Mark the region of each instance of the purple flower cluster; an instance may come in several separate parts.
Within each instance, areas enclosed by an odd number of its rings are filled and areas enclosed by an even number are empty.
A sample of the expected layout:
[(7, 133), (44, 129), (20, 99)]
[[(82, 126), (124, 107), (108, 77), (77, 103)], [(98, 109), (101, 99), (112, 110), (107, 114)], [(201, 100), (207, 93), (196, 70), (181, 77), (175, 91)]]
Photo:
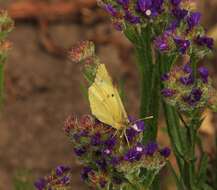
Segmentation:
[[(119, 20), (120, 23), (127, 23), (134, 25), (137, 24), (143, 24), (153, 20), (158, 20), (158, 18), (166, 12), (163, 10), (167, 10), (171, 6), (167, 7), (168, 3), (164, 0), (138, 0), (134, 1), (130, 0), (112, 0), (114, 1), (106, 0), (98, 0), (100, 5), (101, 5), (112, 18), (112, 20), (116, 20), (115, 21)], [(180, 3), (171, 1), (170, 4), (174, 5), (178, 5)], [(118, 30), (122, 29), (123, 31), (124, 27), (119, 27), (123, 25), (121, 25), (119, 24), (117, 28)], [(116, 24), (115, 26), (117, 26), (117, 21)]]
[[(156, 143), (149, 143), (146, 145), (141, 144), (142, 140), (142, 135), (145, 130), (145, 125), (144, 121), (131, 118), (129, 118), (129, 126), (122, 131), (118, 131), (113, 128), (102, 123), (91, 116), (85, 115), (79, 119), (73, 116), (71, 116), (66, 120), (64, 130), (71, 140), (74, 148), (74, 154), (78, 157), (80, 162), (85, 166), (81, 173), (81, 176), (83, 180), (93, 187), (103, 188), (110, 183), (114, 183), (119, 182), (119, 185), (123, 185), (124, 179), (120, 178), (120, 179), (114, 178), (113, 172), (120, 171), (118, 172), (123, 172), (123, 176), (126, 168), (130, 169), (130, 165), (138, 166), (138, 170), (142, 165), (147, 168), (149, 164), (156, 167), (160, 168), (159, 164), (165, 163), (165, 159), (169, 156), (169, 151), (165, 151), (164, 149), (160, 149)], [(151, 161), (145, 165), (143, 164), (145, 159), (148, 157), (153, 157), (153, 161), (156, 156), (161, 162)], [(59, 171), (61, 174), (61, 168)]]
[(171, 0), (172, 8), (171, 12), (169, 13), (170, 15), (170, 20), (168, 25), (161, 35), (155, 38), (155, 47), (161, 52), (168, 52), (177, 51), (181, 54), (189, 54), (191, 47), (194, 46), (194, 50), (197, 51), (197, 48), (212, 49), (213, 47), (213, 39), (206, 36), (198, 36), (198, 34), (203, 33), (202, 28), (198, 25), (200, 25), (201, 15), (199, 12), (193, 12), (184, 8), (183, 9), (182, 2), (184, 0)]
[(188, 65), (190, 64), (187, 64), (181, 67), (174, 67), (170, 72), (165, 74), (162, 76), (162, 80), (164, 85), (164, 87), (161, 92), (162, 95), (168, 103), (178, 107), (183, 110), (190, 110), (196, 107), (200, 108), (205, 106), (209, 98), (210, 85), (209, 78), (209, 73), (207, 68), (203, 67), (199, 67), (197, 71), (197, 74), (196, 79), (193, 73), (193, 69)]
[(43, 178), (38, 179), (34, 184), (36, 189), (39, 190), (56, 189), (65, 188), (69, 187), (71, 180), (71, 173), (72, 171), (70, 167), (64, 166), (60, 165), (62, 166), (59, 166), (54, 170), (50, 176), (47, 176)]

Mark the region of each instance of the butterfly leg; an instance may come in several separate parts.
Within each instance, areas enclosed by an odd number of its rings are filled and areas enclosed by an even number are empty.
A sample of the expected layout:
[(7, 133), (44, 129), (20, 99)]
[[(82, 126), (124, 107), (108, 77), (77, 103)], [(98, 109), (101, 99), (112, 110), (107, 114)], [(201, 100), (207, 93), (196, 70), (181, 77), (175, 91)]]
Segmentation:
[(124, 135), (128, 145), (129, 148), (130, 146), (130, 145), (126, 132), (126, 130), (124, 130)]

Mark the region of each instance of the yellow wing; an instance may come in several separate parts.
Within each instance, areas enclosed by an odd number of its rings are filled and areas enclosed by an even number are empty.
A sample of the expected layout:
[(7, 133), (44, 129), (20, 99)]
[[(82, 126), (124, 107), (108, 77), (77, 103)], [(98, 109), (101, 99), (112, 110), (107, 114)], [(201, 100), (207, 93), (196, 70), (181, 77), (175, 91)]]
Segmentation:
[(104, 64), (100, 64), (97, 69), (96, 76), (94, 83), (89, 87), (88, 92), (90, 105), (92, 113), (96, 118), (102, 122), (111, 126), (117, 129), (121, 129), (128, 121), (127, 115), (122, 102), (119, 94), (117, 88), (113, 85), (112, 80), (107, 71)]

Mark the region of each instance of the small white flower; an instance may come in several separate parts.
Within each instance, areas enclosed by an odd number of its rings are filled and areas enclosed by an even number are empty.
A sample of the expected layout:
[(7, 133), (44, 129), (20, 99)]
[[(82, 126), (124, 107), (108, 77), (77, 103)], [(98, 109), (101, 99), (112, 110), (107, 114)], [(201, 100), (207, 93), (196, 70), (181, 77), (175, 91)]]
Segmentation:
[(149, 9), (147, 10), (146, 10), (145, 14), (148, 16), (150, 16), (152, 13), (150, 9)]

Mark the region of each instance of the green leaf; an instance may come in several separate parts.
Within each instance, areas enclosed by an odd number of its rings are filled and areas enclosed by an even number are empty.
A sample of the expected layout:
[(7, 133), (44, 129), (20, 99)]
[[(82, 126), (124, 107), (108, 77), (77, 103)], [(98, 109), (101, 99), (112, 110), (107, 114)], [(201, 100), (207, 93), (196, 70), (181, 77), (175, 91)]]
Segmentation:
[(88, 92), (87, 88), (84, 84), (80, 84), (80, 87), (82, 94), (87, 101), (89, 101), (88, 98)]
[(167, 164), (169, 168), (172, 173), (173, 177), (175, 178), (176, 184), (178, 188), (178, 190), (186, 190), (186, 188), (181, 178), (180, 180), (174, 169), (169, 160), (167, 163)]
[(198, 177), (197, 182), (198, 180), (198, 187), (199, 187), (204, 183), (205, 183), (207, 176), (208, 159), (208, 156), (204, 153), (202, 156), (199, 166)]

